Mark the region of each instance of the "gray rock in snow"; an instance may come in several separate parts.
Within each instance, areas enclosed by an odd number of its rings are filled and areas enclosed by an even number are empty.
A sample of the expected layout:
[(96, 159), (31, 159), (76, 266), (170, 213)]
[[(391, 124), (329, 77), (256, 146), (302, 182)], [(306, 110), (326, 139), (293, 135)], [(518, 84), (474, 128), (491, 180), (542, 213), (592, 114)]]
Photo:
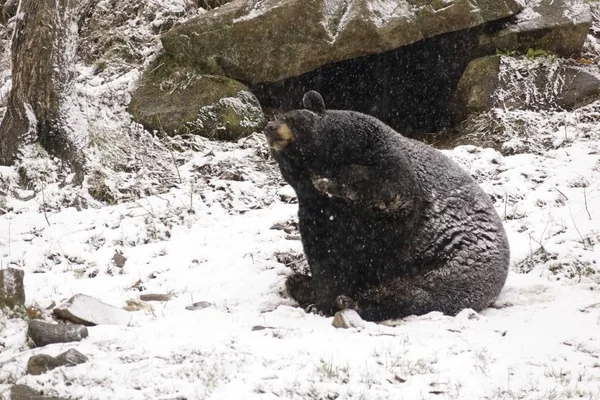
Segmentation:
[(31, 357), (30, 358), (27, 365), (27, 373), (31, 375), (39, 375), (56, 368), (63, 366), (74, 366), (88, 361), (88, 357), (75, 349), (70, 349), (55, 357), (45, 354), (38, 354)]
[(33, 389), (28, 386), (24, 385), (12, 385), (10, 392), (10, 399), (13, 400), (68, 400), (61, 397), (50, 396), (46, 396), (42, 393)]
[(88, 331), (86, 327), (82, 325), (68, 324), (55, 324), (38, 321), (29, 321), (27, 334), (36, 347), (40, 347), (55, 343), (65, 343), (69, 342), (80, 341), (84, 338), (88, 337)]

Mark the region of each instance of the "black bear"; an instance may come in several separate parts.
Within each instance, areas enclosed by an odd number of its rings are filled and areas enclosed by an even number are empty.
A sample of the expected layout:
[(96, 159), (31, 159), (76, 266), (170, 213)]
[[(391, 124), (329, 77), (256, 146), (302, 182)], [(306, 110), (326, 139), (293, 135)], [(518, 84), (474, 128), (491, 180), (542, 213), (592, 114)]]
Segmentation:
[(405, 137), (375, 118), (353, 111), (326, 110), (321, 94), (310, 90), (303, 97), (304, 109), (291, 111), (266, 126), (264, 133), (284, 178), (298, 194), (300, 233), (311, 275), (291, 275), (286, 282), (288, 292), (302, 306), (314, 305), (320, 312), (330, 315), (339, 307), (350, 305), (365, 319), (375, 321), (439, 311), (453, 316), (466, 307), (481, 311), (496, 299), (506, 280), (509, 263), (509, 246), (502, 223), (490, 199), (469, 175), (441, 152), (417, 141)]

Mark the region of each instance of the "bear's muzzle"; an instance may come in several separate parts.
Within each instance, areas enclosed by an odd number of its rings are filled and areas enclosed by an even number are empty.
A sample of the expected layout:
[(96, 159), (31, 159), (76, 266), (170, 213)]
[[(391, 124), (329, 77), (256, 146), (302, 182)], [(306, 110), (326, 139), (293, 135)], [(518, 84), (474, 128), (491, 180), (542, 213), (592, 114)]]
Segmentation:
[(267, 139), (268, 144), (270, 148), (276, 151), (280, 151), (287, 145), (295, 140), (295, 136), (287, 124), (283, 122), (277, 121), (272, 121), (265, 127), (264, 132)]

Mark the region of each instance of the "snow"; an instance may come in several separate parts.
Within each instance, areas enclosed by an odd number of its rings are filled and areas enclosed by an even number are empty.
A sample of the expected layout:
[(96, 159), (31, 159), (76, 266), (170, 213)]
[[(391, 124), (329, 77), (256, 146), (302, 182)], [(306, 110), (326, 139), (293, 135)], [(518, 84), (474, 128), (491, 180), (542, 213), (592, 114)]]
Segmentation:
[[(24, 319), (0, 313), (0, 397), (8, 398), (11, 384), (26, 384), (49, 395), (86, 399), (399, 399), (537, 399), (600, 398), (600, 105), (600, 101), (574, 112), (523, 114), (549, 146), (522, 154), (504, 155), (493, 149), (464, 146), (444, 152), (464, 167), (492, 197), (510, 239), (512, 259), (508, 281), (494, 306), (479, 313), (467, 309), (454, 318), (436, 313), (404, 319), (391, 327), (366, 321), (362, 329), (335, 329), (331, 319), (306, 313), (280, 293), (290, 269), (276, 260), (275, 253), (303, 251), (298, 237), (270, 227), (297, 219), (293, 192), (267, 155), (265, 139), (259, 133), (235, 143), (217, 143), (195, 138), (159, 142), (131, 121), (125, 109), (143, 66), (122, 70), (117, 64), (101, 74), (82, 62), (77, 65), (72, 124), (89, 132), (92, 144), (103, 136), (115, 148), (116, 160), (103, 160), (99, 150), (87, 154), (90, 164), (105, 175), (105, 181), (119, 196), (119, 204), (105, 205), (90, 197), (86, 190), (58, 184), (71, 176), (53, 159), (40, 157), (38, 147), (28, 147), (28, 159), (14, 168), (0, 166), (0, 266), (24, 269), (27, 304), (38, 306), (51, 321), (49, 307), (82, 293), (119, 307), (145, 293), (169, 293), (171, 301), (153, 302), (154, 310), (131, 312), (132, 324), (89, 326), (89, 336), (80, 342), (29, 349), (25, 335), (27, 327)], [(90, 358), (88, 362), (72, 367), (61, 367), (38, 376), (25, 375), (28, 358), (39, 353), (57, 354), (74, 347)], [(147, 64), (157, 50), (158, 42), (150, 41), (141, 48)], [(20, 165), (27, 173), (33, 187), (17, 186)], [(111, 259), (117, 249), (128, 259), (123, 268), (113, 266)], [(183, 11), (182, 1), (164, 1), (152, 3)], [(200, 310), (187, 310), (188, 305), (205, 300), (213, 305)], [(11, 82), (2, 74), (2, 94)], [(506, 111), (499, 110), (501, 118), (511, 117)], [(133, 145), (144, 150), (133, 155)]]
[[(254, 148), (266, 145), (259, 136), (251, 147), (243, 149), (242, 141), (229, 147), (213, 144), (214, 157), (188, 152), (189, 160), (179, 169), (183, 181), (192, 180), (200, 167), (239, 164), (248, 181), (230, 181), (214, 176), (206, 187), (183, 184), (163, 194), (121, 204), (77, 211), (72, 206), (47, 212), (47, 220), (39, 211), (38, 198), (24, 202), (8, 198), (12, 211), (0, 217), (0, 263), (25, 269), (27, 300), (44, 308), (81, 292), (118, 306), (142, 293), (171, 293), (173, 300), (155, 304), (154, 312), (135, 311), (135, 322), (125, 327), (99, 325), (89, 328), (90, 336), (79, 343), (52, 345), (40, 350), (25, 350), (25, 323), (17, 319), (3, 319), (0, 340), (5, 349), (0, 357), (0, 393), (7, 397), (8, 383), (24, 383), (57, 395), (86, 399), (201, 398), (221, 399), (320, 398), (326, 397), (379, 399), (414, 398), (561, 398), (598, 396), (600, 340), (600, 307), (598, 303), (600, 252), (600, 201), (600, 142), (570, 133), (558, 148), (541, 155), (523, 154), (505, 157), (494, 150), (465, 146), (446, 152), (465, 167), (495, 199), (498, 212), (505, 219), (512, 249), (513, 265), (506, 285), (495, 307), (478, 314), (468, 310), (455, 317), (432, 314), (408, 318), (393, 328), (368, 322), (361, 331), (334, 329), (331, 319), (305, 313), (279, 294), (289, 269), (275, 260), (274, 252), (302, 250), (299, 240), (287, 240), (283, 231), (270, 229), (272, 225), (296, 218), (297, 206), (279, 199), (290, 190), (251, 162)], [(40, 351), (58, 353), (74, 346), (91, 360), (78, 366), (60, 368), (36, 377), (23, 374), (28, 357)], [(117, 248), (129, 259), (121, 271), (112, 266), (110, 260)], [(193, 312), (185, 307), (200, 300), (215, 304)], [(534, 253), (548, 255), (525, 264)], [(226, 197), (216, 197), (215, 187), (225, 191)]]

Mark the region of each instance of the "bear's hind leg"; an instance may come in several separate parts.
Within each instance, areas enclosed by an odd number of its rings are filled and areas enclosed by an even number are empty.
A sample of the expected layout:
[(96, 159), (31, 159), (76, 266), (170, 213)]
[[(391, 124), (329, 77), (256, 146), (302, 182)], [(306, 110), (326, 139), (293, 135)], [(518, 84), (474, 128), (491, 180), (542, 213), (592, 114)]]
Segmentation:
[(402, 276), (368, 290), (355, 298), (359, 313), (363, 319), (377, 321), (405, 317), (411, 315), (421, 315), (434, 311), (438, 311), (448, 315), (455, 315), (465, 308), (471, 308), (478, 312), (487, 307), (496, 299), (506, 279), (508, 263), (492, 259), (485, 263), (467, 266), (457, 262), (452, 262), (438, 269), (431, 270), (421, 275)]
[(287, 294), (296, 301), (297, 301), (303, 309), (316, 303), (317, 300), (315, 292), (312, 286), (312, 277), (308, 275), (297, 273), (291, 275), (287, 278), (285, 283)]

